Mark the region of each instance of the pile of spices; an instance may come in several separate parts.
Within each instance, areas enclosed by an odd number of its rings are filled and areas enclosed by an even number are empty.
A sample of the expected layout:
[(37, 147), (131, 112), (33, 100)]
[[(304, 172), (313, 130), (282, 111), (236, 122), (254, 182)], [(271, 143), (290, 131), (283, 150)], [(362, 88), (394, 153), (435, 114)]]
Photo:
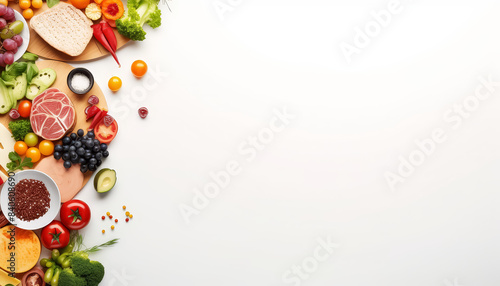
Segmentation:
[(37, 219), (44, 215), (50, 209), (50, 194), (42, 181), (31, 179), (22, 179), (15, 186), (15, 213), (16, 217), (24, 221), (29, 221)]
[(90, 80), (85, 74), (81, 73), (75, 73), (72, 78), (71, 81), (71, 87), (75, 90), (79, 92), (83, 92), (89, 88), (90, 84)]

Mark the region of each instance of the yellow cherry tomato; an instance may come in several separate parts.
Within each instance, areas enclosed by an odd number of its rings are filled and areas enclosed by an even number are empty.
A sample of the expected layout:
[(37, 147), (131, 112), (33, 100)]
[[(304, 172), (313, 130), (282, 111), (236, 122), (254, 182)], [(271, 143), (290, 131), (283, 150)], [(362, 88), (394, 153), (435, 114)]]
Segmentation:
[(22, 14), (25, 19), (28, 20), (32, 18), (34, 14), (33, 10), (31, 8), (27, 8), (29, 9), (24, 10)]
[(146, 63), (144, 61), (140, 60), (135, 60), (137, 61), (134, 61), (131, 67), (131, 70), (134, 75), (135, 76), (139, 78), (140, 78), (146, 74), (148, 68)]
[(39, 149), (35, 147), (30, 147), (26, 152), (25, 156), (32, 159), (30, 160), (34, 163), (39, 161), (41, 156)]
[(22, 156), (23, 155), (25, 154), (28, 148), (27, 144), (23, 141), (17, 141), (14, 146), (14, 150), (17, 154)]
[(43, 1), (41, 0), (32, 0), (32, 4), (31, 2), (32, 7), (38, 9), (42, 7), (43, 5)]
[(0, 0), (0, 4), (5, 5), (3, 6), (8, 6), (8, 0)]
[(19, 3), (20, 8), (24, 10), (30, 8), (31, 6), (31, 1), (29, 0), (20, 0)]
[(120, 78), (116, 76), (112, 76), (108, 82), (108, 87), (113, 91), (117, 91), (121, 88), (122, 84), (122, 82)]
[(40, 153), (43, 155), (48, 156), (54, 153), (54, 145), (52, 141), (46, 140), (44, 140), (40, 142), (39, 147)]

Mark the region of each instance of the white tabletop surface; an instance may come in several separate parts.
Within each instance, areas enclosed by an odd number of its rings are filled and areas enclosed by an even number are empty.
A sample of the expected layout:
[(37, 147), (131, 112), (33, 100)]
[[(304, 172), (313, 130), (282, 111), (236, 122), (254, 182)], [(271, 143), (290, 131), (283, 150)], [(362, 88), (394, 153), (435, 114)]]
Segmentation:
[[(500, 191), (500, 16), (500, 4), (493, 1), (431, 1), (231, 0), (185, 1), (169, 0), (172, 14), (162, 1), (163, 25), (155, 30), (148, 29), (147, 40), (130, 44), (117, 52), (123, 66), (119, 70), (111, 57), (74, 65), (89, 68), (105, 92), (111, 113), (119, 120), (119, 132), (102, 167), (114, 168), (119, 178), (114, 190), (105, 195), (96, 193), (90, 183), (76, 197), (91, 204), (93, 219), (83, 233), (89, 246), (120, 237), (119, 245), (91, 256), (106, 266), (104, 285), (241, 286), (293, 285), (392, 286), (491, 286), (500, 284)], [(148, 76), (137, 81), (130, 72), (131, 62), (141, 58), (149, 64)], [(108, 78), (119, 75), (125, 84), (116, 94), (106, 88)], [(102, 223), (100, 218), (107, 210), (121, 220), (111, 232), (109, 219)], [(135, 216), (128, 224), (123, 222), (122, 204)], [(148, 106), (150, 114), (144, 121), (136, 114), (140, 106)]]

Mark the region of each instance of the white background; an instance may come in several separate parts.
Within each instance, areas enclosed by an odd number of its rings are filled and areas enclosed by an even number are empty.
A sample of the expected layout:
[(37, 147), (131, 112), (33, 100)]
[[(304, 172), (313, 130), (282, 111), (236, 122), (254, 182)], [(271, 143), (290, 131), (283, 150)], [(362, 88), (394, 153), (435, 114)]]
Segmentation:
[[(110, 193), (100, 196), (89, 183), (77, 197), (90, 203), (94, 218), (83, 234), (89, 246), (117, 237), (120, 244), (91, 257), (104, 263), (107, 273), (102, 285), (251, 286), (284, 285), (487, 286), (500, 284), (500, 207), (500, 150), (500, 90), (482, 102), (457, 129), (443, 119), (445, 112), (474, 93), (480, 76), (500, 81), (500, 4), (493, 1), (400, 1), (402, 10), (348, 63), (340, 48), (342, 42), (353, 44), (356, 26), (363, 29), (373, 19), (370, 12), (385, 9), (390, 1), (266, 0), (219, 1), (234, 6), (220, 17), (211, 0), (169, 1), (172, 14), (163, 2), (163, 25), (156, 30), (149, 30), (146, 41), (129, 44), (117, 53), (124, 67), (119, 70), (111, 57), (75, 65), (89, 68), (104, 91), (109, 77), (119, 75), (125, 83), (119, 93), (106, 92), (111, 114), (118, 114), (120, 131), (103, 166), (117, 170), (118, 183)], [(210, 172), (220, 172), (233, 159), (241, 165), (241, 172), (187, 224), (178, 208), (181, 204), (193, 206), (194, 190), (211, 182)], [(393, 192), (385, 180), (384, 172), (397, 172), (400, 156), (407, 158), (417, 147), (414, 141), (429, 138), (436, 127), (445, 131), (447, 137)], [(250, 162), (237, 150), (242, 143), (263, 130), (274, 116), (273, 110), (285, 108), (296, 117)], [(282, 277), (286, 271), (312, 257), (319, 240), (330, 238), (340, 246), (300, 283), (286, 283)], [(144, 59), (149, 65), (149, 76), (137, 81), (128, 70), (134, 59)], [(113, 232), (99, 217), (108, 211), (122, 220)], [(121, 206), (125, 204), (135, 217), (125, 225)], [(149, 107), (150, 115), (144, 121), (136, 114), (140, 106)], [(153, 70), (162, 74), (158, 83), (151, 75)], [(139, 93), (148, 88), (147, 96)]]

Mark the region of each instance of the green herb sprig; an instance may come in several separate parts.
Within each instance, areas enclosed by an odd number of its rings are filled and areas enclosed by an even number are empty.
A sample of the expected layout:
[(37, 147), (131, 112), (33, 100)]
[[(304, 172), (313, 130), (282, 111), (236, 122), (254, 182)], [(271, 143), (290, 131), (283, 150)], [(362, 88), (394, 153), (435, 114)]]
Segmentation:
[(8, 156), (11, 161), (12, 162), (7, 163), (8, 172), (12, 172), (16, 170), (23, 170), (24, 167), (32, 168), (33, 164), (31, 158), (26, 157), (23, 159), (15, 152), (10, 152)]

